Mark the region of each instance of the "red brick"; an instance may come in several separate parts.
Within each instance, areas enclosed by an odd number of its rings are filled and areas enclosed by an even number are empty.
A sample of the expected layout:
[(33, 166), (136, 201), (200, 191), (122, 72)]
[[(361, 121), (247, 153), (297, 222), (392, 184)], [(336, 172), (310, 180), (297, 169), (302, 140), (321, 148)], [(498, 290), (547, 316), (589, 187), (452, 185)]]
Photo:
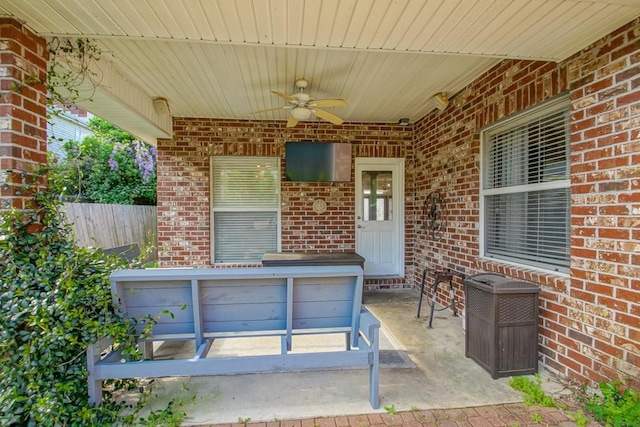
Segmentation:
[(613, 310), (622, 312), (626, 312), (628, 308), (628, 303), (622, 300), (620, 300), (603, 296), (598, 296), (598, 303), (609, 308)]
[(601, 238), (622, 239), (629, 239), (629, 230), (623, 229), (601, 228), (597, 230), (597, 236)]
[(575, 122), (571, 123), (571, 133), (574, 133), (586, 130), (594, 127), (596, 123), (595, 118), (591, 117), (590, 117), (578, 122)]

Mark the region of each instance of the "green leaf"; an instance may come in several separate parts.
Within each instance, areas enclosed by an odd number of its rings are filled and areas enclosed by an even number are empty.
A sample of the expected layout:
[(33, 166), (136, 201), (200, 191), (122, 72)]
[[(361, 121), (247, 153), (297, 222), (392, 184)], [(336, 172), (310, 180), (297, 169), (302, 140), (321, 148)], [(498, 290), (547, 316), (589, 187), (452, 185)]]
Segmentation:
[(166, 309), (165, 309), (161, 311), (161, 314), (166, 314), (171, 315), (169, 316), (173, 319), (175, 318), (174, 314), (170, 311)]

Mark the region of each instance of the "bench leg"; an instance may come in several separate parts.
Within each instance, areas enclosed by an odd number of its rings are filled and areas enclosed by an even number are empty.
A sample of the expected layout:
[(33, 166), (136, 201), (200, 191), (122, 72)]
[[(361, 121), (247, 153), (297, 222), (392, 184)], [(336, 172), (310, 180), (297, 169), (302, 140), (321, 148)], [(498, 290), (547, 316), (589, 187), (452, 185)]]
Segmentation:
[(153, 341), (145, 341), (140, 344), (142, 344), (142, 348), (143, 358), (146, 360), (153, 360)]
[(346, 341), (346, 350), (351, 350), (351, 335), (350, 333), (346, 333), (345, 335)]
[(102, 400), (102, 380), (98, 379), (96, 381), (96, 364), (101, 360), (101, 349), (100, 345), (96, 343), (97, 344), (91, 344), (87, 349), (87, 358), (88, 380), (88, 387), (89, 403), (94, 404), (100, 404)]
[(372, 359), (370, 366), (370, 402), (373, 409), (378, 409), (379, 405), (379, 328), (373, 328), (373, 340), (371, 341), (372, 355)]

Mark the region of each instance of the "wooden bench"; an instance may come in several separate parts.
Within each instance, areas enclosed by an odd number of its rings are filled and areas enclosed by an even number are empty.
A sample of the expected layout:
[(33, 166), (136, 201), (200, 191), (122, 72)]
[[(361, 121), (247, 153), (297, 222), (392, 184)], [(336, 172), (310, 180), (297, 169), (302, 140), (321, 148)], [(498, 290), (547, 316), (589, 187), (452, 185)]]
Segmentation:
[[(375, 410), (379, 405), (379, 321), (361, 305), (363, 284), (363, 269), (358, 266), (302, 266), (296, 267), (194, 269), (172, 268), (115, 271), (111, 276), (112, 290), (124, 315), (138, 320), (150, 315), (156, 322), (151, 335), (142, 340), (150, 356), (153, 341), (190, 340), (195, 341), (195, 354), (190, 359), (124, 361), (116, 351), (103, 356), (102, 351), (110, 344), (106, 339), (88, 348), (89, 400), (98, 404), (102, 398), (102, 380), (121, 378), (183, 376), (297, 371), (366, 366), (369, 370), (369, 400)], [(228, 356), (206, 356), (215, 340), (223, 338), (279, 336), (279, 354)], [(346, 343), (343, 349), (298, 353), (292, 353), (292, 338), (296, 335), (345, 333)], [(145, 328), (143, 322), (138, 324), (138, 334)]]

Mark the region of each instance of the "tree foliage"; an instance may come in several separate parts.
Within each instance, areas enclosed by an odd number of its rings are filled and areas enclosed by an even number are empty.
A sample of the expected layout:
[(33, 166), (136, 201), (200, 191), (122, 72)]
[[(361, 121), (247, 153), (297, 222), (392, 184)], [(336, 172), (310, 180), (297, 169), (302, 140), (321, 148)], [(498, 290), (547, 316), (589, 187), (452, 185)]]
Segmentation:
[(132, 135), (99, 118), (93, 118), (88, 122), (93, 134), (82, 141), (67, 141), (63, 146), (66, 155), (63, 160), (50, 162), (49, 187), (57, 194), (96, 203), (139, 204), (156, 204), (156, 149), (137, 139)]

